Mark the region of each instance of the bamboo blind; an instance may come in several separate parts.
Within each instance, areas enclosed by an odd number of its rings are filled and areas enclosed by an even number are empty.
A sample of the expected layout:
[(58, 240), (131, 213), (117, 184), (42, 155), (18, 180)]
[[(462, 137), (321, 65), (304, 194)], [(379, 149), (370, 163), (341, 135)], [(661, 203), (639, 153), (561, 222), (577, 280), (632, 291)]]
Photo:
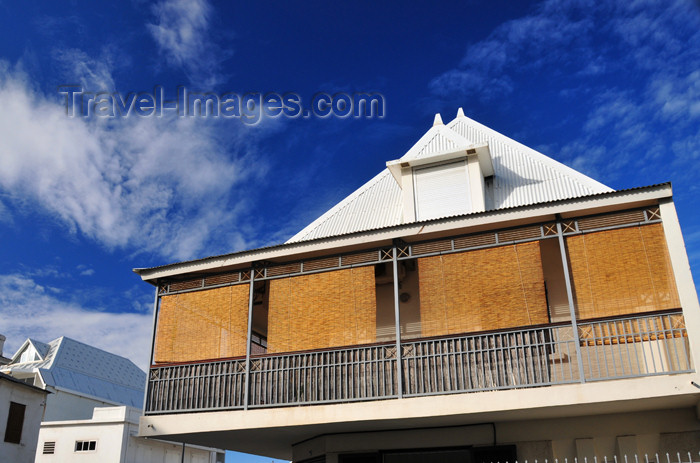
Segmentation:
[(662, 224), (653, 224), (566, 237), (579, 318), (585, 319), (646, 312), (681, 307), (671, 266)]
[(374, 270), (373, 266), (362, 267), (270, 280), (267, 341), (269, 353), (275, 353), (371, 343), (376, 341), (376, 304)]
[(240, 356), (244, 356), (246, 352), (247, 322), (249, 286), (244, 284), (162, 297), (156, 332), (154, 360), (158, 363), (193, 361)]
[(498, 329), (548, 323), (548, 319), (539, 242), (526, 243), (431, 257), (419, 258), (419, 279), (422, 336), (432, 336)]

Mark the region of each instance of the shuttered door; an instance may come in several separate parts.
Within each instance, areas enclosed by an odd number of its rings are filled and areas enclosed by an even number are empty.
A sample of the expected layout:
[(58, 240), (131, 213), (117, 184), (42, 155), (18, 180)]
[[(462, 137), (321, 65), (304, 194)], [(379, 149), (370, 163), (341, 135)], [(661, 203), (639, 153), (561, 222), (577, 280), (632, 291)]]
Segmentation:
[(469, 192), (469, 185), (466, 160), (441, 165), (414, 169), (414, 188), (416, 216), (417, 220), (424, 220), (467, 213), (471, 212), (471, 204)]

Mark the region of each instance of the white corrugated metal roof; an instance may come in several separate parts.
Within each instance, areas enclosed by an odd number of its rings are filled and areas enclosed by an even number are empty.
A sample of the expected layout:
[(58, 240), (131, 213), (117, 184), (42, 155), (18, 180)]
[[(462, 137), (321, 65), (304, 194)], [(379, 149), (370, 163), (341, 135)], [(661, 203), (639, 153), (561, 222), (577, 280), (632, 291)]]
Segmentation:
[(312, 239), (402, 224), (402, 200), (401, 189), (393, 178), (388, 169), (384, 169), (383, 171), (309, 225), (287, 242), (308, 240)]
[[(79, 395), (86, 395), (104, 399), (111, 402), (142, 408), (146, 374), (128, 359), (85, 344), (66, 337), (61, 337), (47, 344), (37, 343), (49, 348), (41, 361), (9, 364), (3, 367), (2, 371), (11, 375), (13, 371), (22, 372), (38, 372), (46, 385), (75, 392)], [(36, 346), (37, 342), (31, 341)]]
[(465, 138), (477, 143), (488, 143), (493, 160), (494, 170), (493, 182), (487, 193), (487, 210), (534, 204), (555, 200), (571, 198), (612, 191), (612, 189), (549, 157), (515, 141), (469, 118), (462, 116), (455, 119), (446, 126)]
[[(460, 110), (457, 117), (446, 125), (436, 122), (406, 154), (401, 157), (401, 161), (424, 159), (477, 144), (487, 143), (491, 153), (494, 169), (493, 180), (486, 185), (486, 210), (492, 210), (573, 198), (613, 191), (612, 189), (580, 173), (465, 116)], [(400, 186), (386, 168), (381, 173), (358, 189), (287, 241), (291, 243), (396, 225), (404, 223), (402, 192)]]

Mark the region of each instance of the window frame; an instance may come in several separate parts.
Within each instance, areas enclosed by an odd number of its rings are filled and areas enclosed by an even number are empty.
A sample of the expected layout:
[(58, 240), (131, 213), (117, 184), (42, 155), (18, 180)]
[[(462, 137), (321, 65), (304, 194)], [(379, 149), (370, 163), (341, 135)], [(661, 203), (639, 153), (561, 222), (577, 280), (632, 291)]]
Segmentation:
[(76, 440), (74, 447), (74, 453), (96, 452), (96, 448), (97, 440)]
[(24, 424), (24, 420), (26, 412), (26, 405), (11, 401), (10, 403), (4, 438), (5, 443), (21, 444), (22, 433)]

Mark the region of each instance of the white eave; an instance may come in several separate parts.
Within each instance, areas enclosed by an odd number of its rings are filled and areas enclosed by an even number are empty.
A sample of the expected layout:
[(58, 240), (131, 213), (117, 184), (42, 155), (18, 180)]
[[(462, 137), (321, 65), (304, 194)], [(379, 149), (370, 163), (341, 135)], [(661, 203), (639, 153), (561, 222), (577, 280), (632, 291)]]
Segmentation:
[(477, 156), (480, 168), (485, 178), (494, 175), (494, 169), (489, 148), (488, 143), (482, 143), (478, 144), (472, 143), (459, 150), (452, 151), (448, 151), (426, 157), (422, 157), (409, 159), (405, 156), (399, 159), (387, 162), (386, 165), (389, 170), (396, 181), (402, 188), (402, 169), (408, 167), (415, 167), (430, 164), (435, 164), (469, 156)]
[(224, 271), (234, 268), (246, 268), (256, 261), (268, 261), (287, 262), (307, 256), (311, 254), (316, 255), (331, 250), (363, 248), (391, 243), (393, 239), (405, 239), (412, 237), (414, 241), (457, 232), (464, 233), (469, 230), (478, 231), (495, 228), (514, 223), (533, 223), (540, 221), (552, 220), (557, 214), (566, 217), (603, 212), (653, 204), (664, 198), (673, 197), (670, 182), (656, 185), (609, 192), (531, 205), (507, 208), (406, 224), (401, 224), (342, 235), (330, 236), (308, 241), (289, 242), (284, 244), (185, 262), (170, 264), (158, 267), (134, 269), (135, 273), (139, 274), (143, 280), (155, 284), (158, 279), (191, 273)]

